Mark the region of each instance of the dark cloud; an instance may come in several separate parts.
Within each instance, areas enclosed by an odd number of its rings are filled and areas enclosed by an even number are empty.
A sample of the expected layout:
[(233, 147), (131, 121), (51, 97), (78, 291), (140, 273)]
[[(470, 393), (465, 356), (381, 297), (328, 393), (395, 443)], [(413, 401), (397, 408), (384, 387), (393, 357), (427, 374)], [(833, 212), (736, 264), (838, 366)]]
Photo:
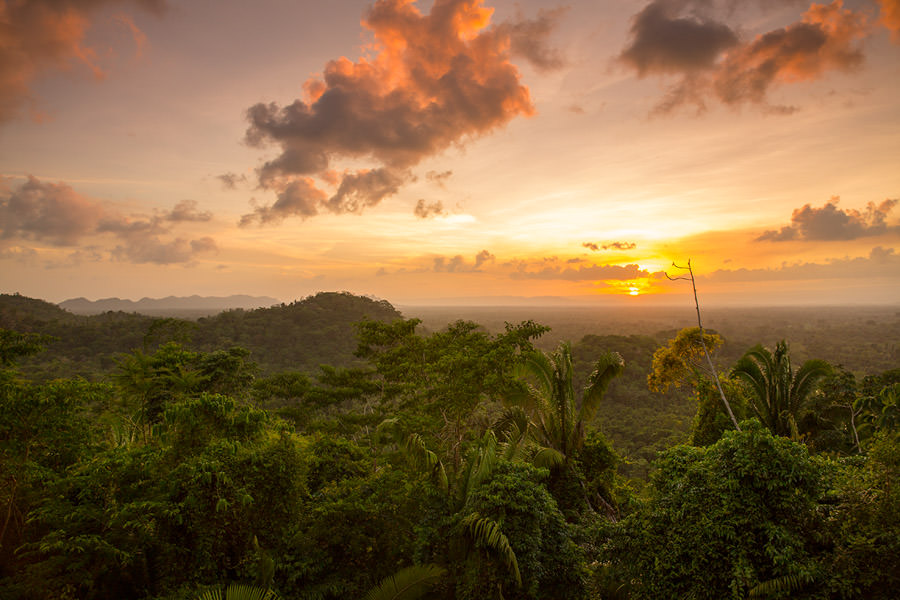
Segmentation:
[(898, 199), (888, 199), (878, 204), (870, 201), (863, 211), (851, 209), (843, 210), (837, 207), (839, 197), (835, 197), (821, 208), (815, 208), (807, 204), (792, 212), (791, 225), (783, 227), (779, 230), (769, 230), (758, 237), (756, 241), (787, 241), (791, 240), (820, 241), (852, 240), (891, 232), (895, 233), (900, 232), (900, 225), (889, 226), (887, 220), (889, 213), (898, 203)]
[(496, 258), (495, 255), (486, 250), (482, 250), (476, 255), (475, 260), (475, 268), (478, 269), (482, 265), (487, 262), (494, 262)]
[(782, 264), (779, 268), (755, 269), (718, 270), (700, 278), (717, 282), (745, 282), (835, 279), (857, 279), (892, 278), (900, 281), (900, 257), (893, 248), (886, 248), (879, 246), (872, 249), (867, 257), (831, 259), (821, 263), (810, 263)]
[(636, 264), (621, 265), (589, 265), (576, 268), (556, 266), (545, 266), (535, 270), (522, 262), (516, 271), (512, 272), (510, 276), (514, 279), (535, 279), (577, 281), (600, 280), (628, 280), (638, 278), (649, 277), (650, 273)]
[(709, 69), (714, 66), (723, 51), (739, 43), (737, 35), (726, 25), (697, 14), (682, 16), (677, 15), (686, 3), (669, 0), (654, 0), (634, 17), (631, 29), (631, 44), (619, 55), (622, 61), (635, 69), (640, 77), (656, 73), (688, 73)]
[(95, 231), (104, 213), (99, 204), (80, 195), (66, 184), (44, 183), (33, 177), (29, 176), (26, 182), (17, 189), (10, 189), (4, 181), (0, 181), (0, 219), (3, 239), (17, 238), (41, 240), (60, 246), (70, 246), (76, 244), (80, 238)]
[(544, 72), (556, 70), (565, 66), (566, 62), (560, 51), (549, 45), (549, 38), (556, 26), (557, 20), (569, 9), (562, 7), (550, 10), (540, 10), (536, 19), (529, 20), (520, 18), (517, 22), (501, 24), (498, 29), (509, 36), (511, 52), (515, 55), (524, 58), (538, 70)]
[[(88, 236), (111, 234), (117, 238), (119, 243), (112, 252), (113, 257), (120, 260), (166, 264), (188, 261), (199, 254), (216, 250), (215, 241), (207, 237), (189, 241), (179, 238), (167, 242), (160, 237), (171, 234), (172, 223), (210, 220), (212, 214), (199, 211), (195, 202), (190, 200), (180, 201), (172, 210), (148, 217), (128, 217), (104, 208), (99, 202), (83, 196), (64, 183), (46, 183), (30, 176), (22, 185), (15, 189), (10, 188), (5, 181), (0, 180), (0, 220), (3, 240), (37, 240), (60, 246), (75, 246)], [(80, 261), (97, 254), (97, 247), (89, 246), (75, 251), (73, 256)]]
[(668, 75), (677, 77), (655, 109), (655, 113), (666, 113), (684, 105), (693, 105), (702, 111), (710, 97), (729, 105), (752, 103), (762, 106), (767, 112), (790, 113), (795, 108), (769, 105), (768, 93), (775, 85), (819, 79), (829, 70), (852, 70), (862, 63), (863, 55), (858, 43), (867, 33), (865, 15), (843, 8), (841, 0), (835, 0), (830, 4), (811, 4), (800, 20), (792, 25), (763, 34), (750, 41), (740, 40), (734, 29), (712, 17), (718, 3), (711, 0), (654, 0), (634, 17), (629, 44), (620, 55), (620, 60), (642, 77), (650, 75)]
[(164, 218), (169, 221), (176, 222), (200, 222), (212, 220), (212, 213), (207, 211), (199, 211), (197, 208), (197, 202), (193, 200), (184, 200), (177, 203), (171, 211), (165, 214)]
[(476, 255), (473, 263), (466, 262), (462, 255), (457, 255), (449, 258), (442, 256), (435, 257), (433, 260), (433, 270), (436, 272), (459, 273), (464, 273), (481, 272), (480, 267), (486, 263), (495, 261), (495, 256), (487, 250), (482, 250)]
[(237, 188), (238, 184), (247, 182), (247, 177), (243, 174), (239, 175), (232, 172), (228, 172), (215, 177), (221, 181), (225, 189), (233, 190)]
[(446, 181), (452, 176), (452, 171), (449, 170), (441, 172), (433, 171), (429, 171), (425, 174), (426, 179), (436, 184), (441, 187), (443, 187), (446, 185)]
[(360, 213), (364, 208), (374, 206), (386, 197), (396, 194), (404, 181), (404, 176), (389, 169), (381, 168), (367, 171), (359, 171), (344, 175), (336, 193), (323, 204), (327, 209), (336, 214), (347, 213)]
[(324, 191), (318, 189), (310, 178), (299, 178), (290, 182), (284, 189), (279, 192), (277, 201), (272, 206), (257, 206), (253, 213), (247, 214), (242, 217), (239, 226), (247, 226), (255, 222), (262, 224), (277, 223), (290, 216), (299, 216), (304, 219), (318, 214), (318, 206), (326, 201), (327, 197)]
[(438, 201), (435, 201), (428, 203), (423, 199), (419, 199), (414, 209), (414, 215), (422, 219), (425, 219), (436, 216), (441, 216), (445, 214), (444, 208), (442, 202)]
[(828, 5), (812, 4), (800, 22), (765, 34), (727, 54), (715, 76), (714, 88), (719, 99), (728, 104), (736, 104), (744, 102), (765, 103), (768, 90), (775, 84), (819, 79), (825, 71), (833, 69), (848, 71), (863, 63), (863, 53), (856, 43), (866, 32), (864, 16), (842, 8), (840, 0)]
[[(363, 25), (373, 33), (377, 54), (355, 63), (344, 57), (327, 63), (321, 78), (305, 82), (305, 98), (284, 106), (260, 103), (249, 108), (246, 141), (253, 146), (277, 145), (281, 154), (259, 167), (259, 185), (283, 193), (295, 178), (316, 177), (328, 184), (333, 160), (366, 159), (378, 165), (372, 170), (345, 173), (340, 180), (337, 192), (324, 206), (332, 212), (357, 212), (393, 193), (411, 177), (409, 170), (423, 159), (497, 129), (516, 117), (534, 113), (528, 89), (520, 81), (520, 72), (510, 60), (512, 46), (548, 67), (553, 63), (553, 55), (542, 46), (556, 13), (543, 13), (534, 21), (488, 26), (492, 10), (482, 6), (481, 0), (436, 0), (428, 14), (422, 14), (413, 3), (397, 0), (377, 0), (363, 19)], [(259, 217), (277, 206), (258, 207), (241, 222), (273, 222)], [(312, 216), (320, 201), (316, 200), (297, 215)], [(319, 195), (307, 190), (306, 199)]]
[(606, 250), (631, 250), (636, 248), (636, 244), (631, 242), (623, 242), (617, 241), (601, 245), (593, 242), (584, 242), (582, 246), (593, 251)]
[[(124, 0), (11, 0), (0, 3), (0, 49), (0, 123), (16, 118), (24, 105), (31, 104), (32, 116), (39, 116), (36, 102), (31, 93), (30, 83), (44, 71), (65, 69), (73, 63), (81, 62), (90, 69), (96, 78), (102, 78), (104, 73), (97, 60), (98, 51), (83, 44), (92, 13), (100, 7), (111, 5), (136, 5), (160, 15), (167, 5), (163, 0), (128, 1)], [(143, 35), (130, 18), (123, 15), (124, 22), (128, 25), (138, 44)]]

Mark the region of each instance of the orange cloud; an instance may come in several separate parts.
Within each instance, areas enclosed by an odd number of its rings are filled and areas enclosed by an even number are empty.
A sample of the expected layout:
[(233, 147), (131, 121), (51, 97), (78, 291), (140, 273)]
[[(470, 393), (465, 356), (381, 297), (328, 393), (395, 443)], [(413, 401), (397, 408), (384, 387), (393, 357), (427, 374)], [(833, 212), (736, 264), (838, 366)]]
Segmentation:
[(865, 16), (843, 8), (841, 0), (836, 0), (828, 5), (812, 4), (799, 23), (758, 36), (753, 42), (728, 51), (715, 77), (715, 89), (720, 99), (729, 104), (745, 101), (764, 103), (767, 90), (774, 84), (818, 79), (827, 69), (849, 70), (862, 63), (863, 55), (856, 42), (865, 36), (867, 30)]
[[(0, 46), (4, 56), (0, 63), (0, 123), (16, 118), (20, 113), (23, 104), (31, 104), (32, 117), (40, 116), (29, 88), (31, 81), (42, 72), (53, 69), (67, 69), (72, 62), (79, 62), (87, 66), (98, 79), (105, 75), (96, 61), (95, 50), (82, 44), (90, 23), (89, 16), (94, 9), (107, 4), (122, 3), (126, 0), (11, 0), (0, 3)], [(155, 12), (161, 12), (165, 6), (164, 0), (144, 0), (135, 3)], [(129, 24), (135, 36), (139, 32), (128, 17), (119, 17)]]
[[(315, 176), (326, 182), (332, 161), (344, 158), (369, 159), (379, 166), (368, 171), (344, 174), (333, 197), (317, 200), (311, 190), (297, 215), (310, 217), (320, 207), (335, 213), (357, 212), (396, 192), (411, 176), (409, 169), (425, 158), (501, 127), (517, 116), (528, 116), (534, 112), (528, 88), (521, 83), (519, 71), (511, 61), (514, 45), (544, 67), (553, 65), (553, 54), (542, 49), (551, 15), (541, 14), (538, 26), (489, 26), (492, 9), (483, 6), (482, 0), (436, 0), (429, 14), (422, 14), (411, 0), (377, 0), (362, 22), (375, 38), (367, 55), (354, 62), (345, 57), (328, 62), (321, 77), (304, 83), (305, 98), (284, 106), (259, 103), (248, 110), (247, 142), (258, 147), (270, 143), (281, 147), (281, 153), (258, 169), (260, 186), (282, 192), (295, 178)], [(243, 218), (242, 222), (264, 222), (262, 209)], [(522, 41), (530, 34), (530, 43)]]
[[(863, 53), (858, 43), (869, 32), (865, 15), (843, 8), (842, 0), (835, 0), (829, 4), (812, 4), (797, 23), (763, 34), (750, 41), (740, 41), (736, 31), (711, 16), (717, 2), (694, 0), (653, 0), (633, 20), (630, 43), (618, 58), (642, 77), (653, 74), (679, 76), (656, 108), (656, 112), (668, 112), (682, 105), (692, 104), (702, 111), (710, 97), (730, 105), (753, 103), (782, 112), (790, 112), (792, 108), (768, 106), (767, 94), (773, 86), (818, 79), (831, 69), (850, 71), (862, 63)], [(892, 5), (896, 0), (884, 0)]]
[(880, 17), (879, 22), (890, 30), (893, 42), (900, 44), (900, 0), (880, 0)]

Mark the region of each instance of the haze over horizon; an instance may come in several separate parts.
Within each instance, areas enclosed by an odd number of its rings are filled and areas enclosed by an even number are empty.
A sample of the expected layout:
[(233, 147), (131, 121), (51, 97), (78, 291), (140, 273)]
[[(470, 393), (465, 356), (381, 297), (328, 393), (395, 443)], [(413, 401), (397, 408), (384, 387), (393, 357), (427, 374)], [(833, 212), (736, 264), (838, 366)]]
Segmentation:
[(702, 305), (900, 304), (900, 0), (847, 0), (821, 3), (713, 0), (628, 0), (614, 3), (465, 0), (349, 0), (340, 3), (143, 0), (11, 0), (0, 5), (0, 290), (50, 300), (249, 294), (290, 301), (322, 291), (345, 290), (407, 306), (559, 298), (573, 303), (634, 306), (692, 304), (690, 283), (665, 278), (685, 274), (670, 265), (692, 259)]

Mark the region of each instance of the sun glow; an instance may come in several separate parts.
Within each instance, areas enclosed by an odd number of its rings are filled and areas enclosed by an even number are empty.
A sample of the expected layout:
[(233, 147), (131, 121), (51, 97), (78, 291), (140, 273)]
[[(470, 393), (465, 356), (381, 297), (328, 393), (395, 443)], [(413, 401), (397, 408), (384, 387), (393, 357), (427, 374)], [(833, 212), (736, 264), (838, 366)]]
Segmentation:
[(628, 294), (631, 296), (636, 296), (640, 294), (640, 289), (637, 287), (632, 286), (628, 288)]

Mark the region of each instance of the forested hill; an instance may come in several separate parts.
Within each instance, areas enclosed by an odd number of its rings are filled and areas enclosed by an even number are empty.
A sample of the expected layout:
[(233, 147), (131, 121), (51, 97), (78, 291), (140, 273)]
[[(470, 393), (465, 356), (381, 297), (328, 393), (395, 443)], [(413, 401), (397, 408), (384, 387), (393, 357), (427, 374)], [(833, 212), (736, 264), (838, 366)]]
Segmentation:
[(366, 319), (392, 322), (402, 316), (390, 303), (345, 293), (327, 292), (288, 304), (248, 311), (237, 309), (195, 321), (171, 318), (155, 318), (134, 313), (110, 312), (92, 316), (78, 316), (46, 302), (17, 295), (0, 294), (0, 328), (51, 335), (54, 339), (44, 352), (22, 362), (22, 370), (30, 377), (43, 380), (80, 375), (91, 380), (113, 368), (116, 354), (138, 349), (153, 349), (163, 342), (176, 341), (197, 350), (212, 351), (234, 345), (241, 346), (251, 351), (251, 357), (267, 372), (288, 369), (315, 372), (320, 364), (347, 366), (355, 364), (356, 334), (355, 323)]

